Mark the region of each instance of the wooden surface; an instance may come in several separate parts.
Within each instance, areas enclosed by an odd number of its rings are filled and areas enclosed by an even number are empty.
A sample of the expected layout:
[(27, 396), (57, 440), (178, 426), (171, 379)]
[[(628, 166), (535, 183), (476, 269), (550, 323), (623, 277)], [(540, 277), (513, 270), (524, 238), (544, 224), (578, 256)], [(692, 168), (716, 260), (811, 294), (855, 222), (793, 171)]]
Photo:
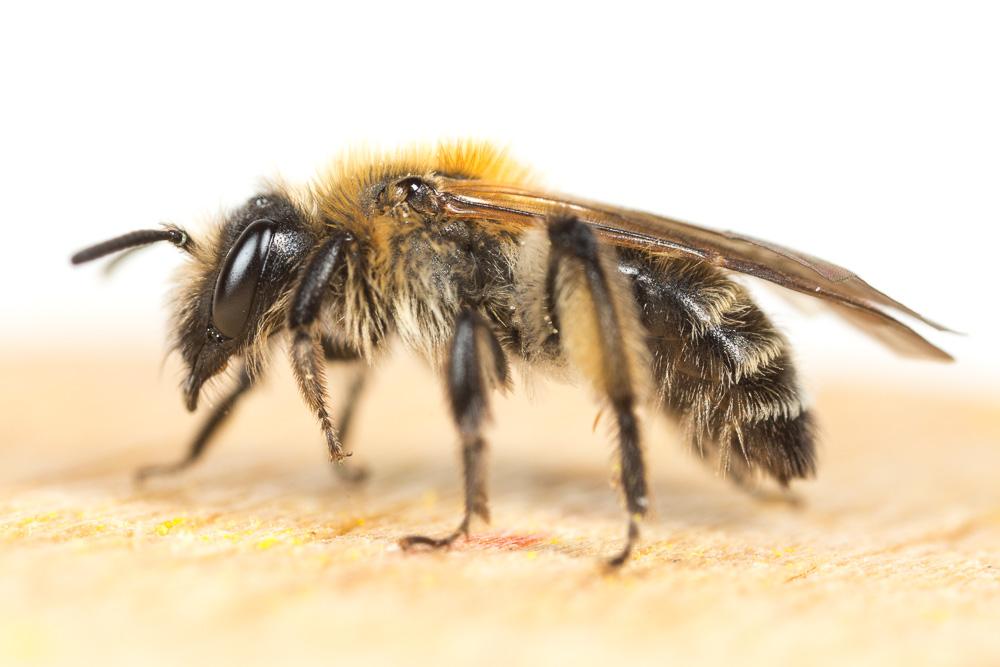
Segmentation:
[(717, 664), (738, 659), (741, 664), (1000, 664), (1000, 401), (996, 395), (960, 396), (867, 383), (852, 386), (810, 377), (824, 433), (819, 479), (798, 486), (801, 506), (751, 499), (694, 462), (662, 419), (647, 420), (646, 440), (652, 471), (654, 510), (635, 560), (620, 575), (604, 576), (596, 565), (618, 547), (624, 525), (618, 498), (610, 484), (610, 448), (603, 423), (592, 433), (595, 410), (582, 390), (544, 385), (498, 402), (491, 438), (492, 526), (476, 525), (474, 539), (442, 554), (403, 554), (394, 539), (416, 530), (442, 534), (459, 520), (457, 453), (439, 387), (424, 368), (396, 360), (380, 370), (360, 413), (352, 449), (373, 474), (365, 488), (347, 488), (330, 474), (317, 431), (283, 371), (247, 401), (204, 464), (188, 474), (135, 489), (129, 479), (134, 466), (177, 456), (198, 421), (182, 411), (171, 364), (158, 379), (156, 354), (49, 356), (8, 351), (1, 363), (3, 464), (0, 468), (0, 664), (178, 664), (182, 661), (323, 664), (361, 658), (388, 664), (450, 662), (495, 665), (525, 661), (594, 664)]

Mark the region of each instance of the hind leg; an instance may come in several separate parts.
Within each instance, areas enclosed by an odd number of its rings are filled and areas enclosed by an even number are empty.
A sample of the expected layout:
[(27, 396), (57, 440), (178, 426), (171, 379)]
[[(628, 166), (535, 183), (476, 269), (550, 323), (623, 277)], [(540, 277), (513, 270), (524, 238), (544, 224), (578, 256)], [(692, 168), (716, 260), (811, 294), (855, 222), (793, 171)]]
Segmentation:
[(628, 515), (625, 542), (620, 551), (608, 561), (608, 565), (617, 568), (627, 561), (639, 537), (639, 523), (648, 510), (648, 492), (645, 466), (635, 405), (646, 393), (648, 369), (642, 347), (642, 333), (627, 286), (616, 271), (611, 251), (603, 248), (587, 225), (572, 217), (551, 219), (548, 226), (549, 247), (543, 309), (534, 313), (534, 319), (550, 322), (550, 328), (557, 337), (565, 360), (582, 373), (597, 393), (610, 407), (616, 419), (620, 482)]

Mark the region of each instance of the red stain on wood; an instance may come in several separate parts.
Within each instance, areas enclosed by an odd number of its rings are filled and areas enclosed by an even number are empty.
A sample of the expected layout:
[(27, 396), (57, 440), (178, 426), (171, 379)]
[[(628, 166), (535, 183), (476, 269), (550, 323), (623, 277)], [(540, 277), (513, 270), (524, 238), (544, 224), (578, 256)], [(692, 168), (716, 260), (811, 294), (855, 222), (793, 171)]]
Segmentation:
[(456, 543), (459, 548), (470, 548), (491, 549), (501, 551), (515, 551), (525, 549), (541, 543), (545, 539), (543, 535), (533, 534), (472, 534), (468, 540), (463, 540)]

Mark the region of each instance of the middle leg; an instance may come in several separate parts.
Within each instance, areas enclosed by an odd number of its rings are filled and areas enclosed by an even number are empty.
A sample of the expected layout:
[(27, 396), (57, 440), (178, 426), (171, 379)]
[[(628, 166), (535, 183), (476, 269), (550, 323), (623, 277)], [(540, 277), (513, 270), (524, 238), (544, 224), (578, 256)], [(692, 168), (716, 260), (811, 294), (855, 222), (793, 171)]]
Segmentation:
[(507, 360), (492, 330), (484, 318), (473, 310), (466, 310), (459, 315), (449, 353), (447, 369), (447, 387), (452, 411), (461, 435), (464, 484), (464, 516), (458, 527), (451, 533), (441, 538), (413, 535), (402, 538), (399, 545), (404, 549), (419, 546), (439, 548), (450, 546), (459, 536), (468, 535), (472, 515), (476, 515), (488, 522), (489, 514), (486, 486), (484, 458), (486, 443), (482, 435), (482, 428), (489, 414), (488, 393), (495, 386), (506, 387), (509, 375)]

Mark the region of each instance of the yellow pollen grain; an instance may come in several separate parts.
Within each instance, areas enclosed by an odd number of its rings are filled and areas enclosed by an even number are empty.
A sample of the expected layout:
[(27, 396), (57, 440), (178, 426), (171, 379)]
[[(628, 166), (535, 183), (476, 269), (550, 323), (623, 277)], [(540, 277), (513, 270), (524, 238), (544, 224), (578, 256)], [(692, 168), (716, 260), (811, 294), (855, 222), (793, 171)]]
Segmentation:
[(185, 523), (185, 518), (179, 517), (174, 519), (168, 520), (161, 523), (155, 528), (157, 535), (164, 536), (170, 533), (172, 529)]
[(268, 537), (260, 540), (255, 544), (255, 548), (259, 550), (267, 550), (280, 543), (278, 539), (274, 537)]
[(25, 527), (35, 523), (42, 523), (52, 521), (58, 517), (58, 512), (48, 512), (50, 513), (40, 514), (22, 519), (18, 522), (18, 526)]

